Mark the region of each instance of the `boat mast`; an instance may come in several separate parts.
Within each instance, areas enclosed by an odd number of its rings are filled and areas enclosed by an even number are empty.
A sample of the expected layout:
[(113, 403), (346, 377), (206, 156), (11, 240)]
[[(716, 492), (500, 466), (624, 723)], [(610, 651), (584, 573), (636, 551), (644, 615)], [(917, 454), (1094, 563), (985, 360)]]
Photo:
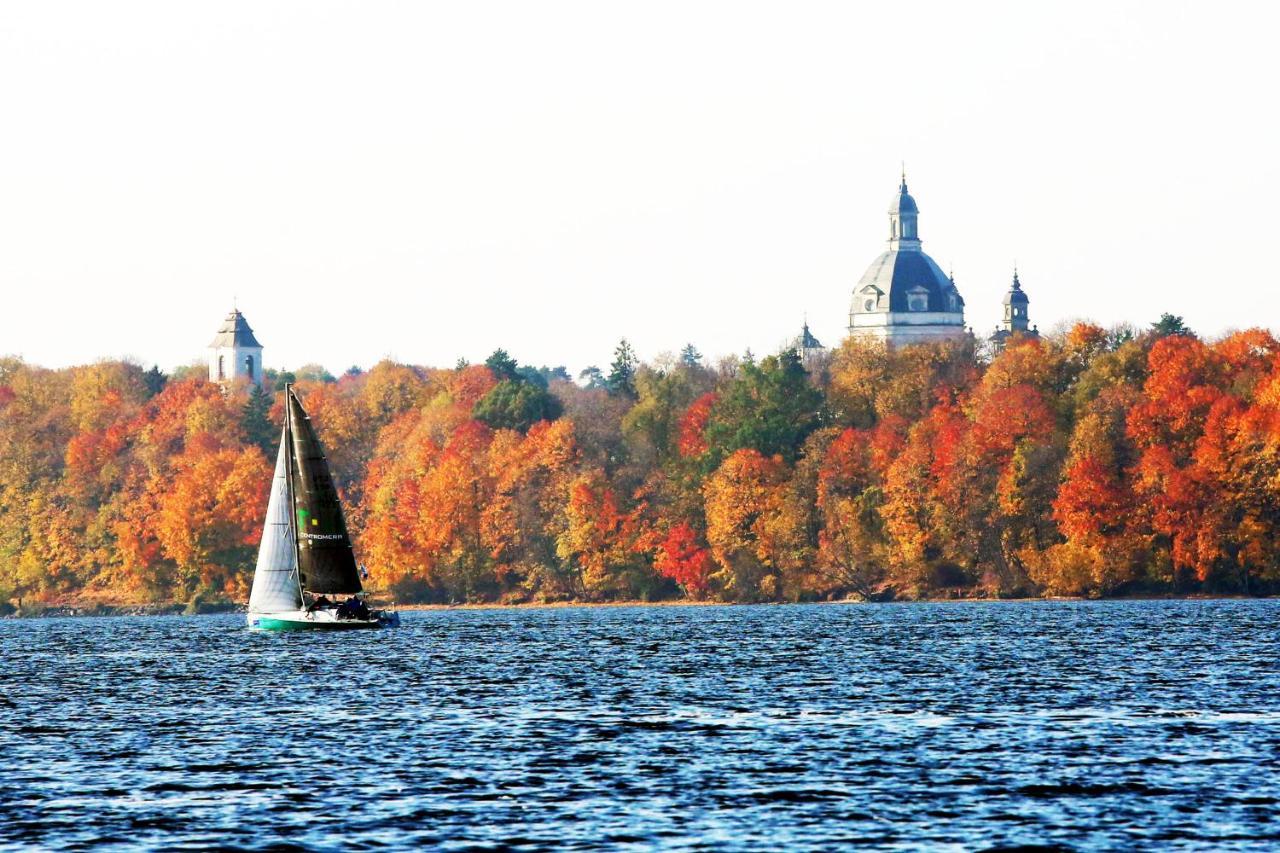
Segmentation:
[(293, 483), (293, 441), (290, 400), (291, 390), (291, 383), (286, 383), (284, 406), (285, 410), (284, 439), (286, 446), (285, 460), (286, 466), (286, 495), (288, 500), (290, 532), (295, 554), (295, 575), (298, 585), (300, 599), (304, 608), (306, 607), (305, 592), (302, 585), (300, 551), (296, 523), (297, 508), (295, 502)]

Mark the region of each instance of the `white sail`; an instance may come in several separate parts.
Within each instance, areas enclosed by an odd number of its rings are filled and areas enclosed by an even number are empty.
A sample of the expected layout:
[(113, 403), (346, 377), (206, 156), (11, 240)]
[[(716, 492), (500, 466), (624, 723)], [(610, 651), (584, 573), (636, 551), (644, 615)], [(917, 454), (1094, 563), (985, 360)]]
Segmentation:
[(294, 610), (303, 607), (298, 578), (297, 555), (290, 520), (290, 504), (286, 462), (287, 442), (282, 435), (249, 602), (249, 612), (266, 613)]

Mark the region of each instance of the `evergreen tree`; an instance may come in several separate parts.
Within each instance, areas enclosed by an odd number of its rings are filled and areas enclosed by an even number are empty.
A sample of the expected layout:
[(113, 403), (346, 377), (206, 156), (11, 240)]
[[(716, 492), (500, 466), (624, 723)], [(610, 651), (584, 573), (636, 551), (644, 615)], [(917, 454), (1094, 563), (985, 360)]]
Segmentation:
[(687, 343), (681, 351), (679, 356), (679, 360), (682, 365), (687, 368), (692, 368), (701, 366), (702, 355), (692, 343)]
[(821, 425), (823, 416), (823, 395), (808, 382), (808, 375), (794, 350), (767, 357), (760, 364), (744, 363), (738, 377), (725, 390), (713, 408), (704, 434), (708, 447), (707, 462), (712, 470), (737, 449), (752, 449), (767, 457), (780, 455), (789, 463), (794, 462), (805, 439)]
[(477, 403), (473, 411), (473, 417), (494, 429), (509, 429), (525, 432), (535, 423), (545, 420), (550, 421), (559, 417), (562, 411), (560, 402), (546, 390), (538, 385), (518, 379), (502, 381)]
[(1151, 331), (1157, 337), (1182, 336), (1194, 337), (1194, 333), (1186, 326), (1182, 317), (1168, 313), (1163, 313), (1158, 321), (1152, 324)]
[(544, 389), (548, 387), (548, 382), (546, 378), (539, 369), (526, 365), (519, 368), (516, 372), (518, 378), (522, 381)]
[(242, 409), (241, 424), (246, 440), (261, 449), (269, 460), (278, 438), (276, 429), (269, 419), (273, 397), (260, 386), (254, 384)]
[(149, 370), (144, 373), (143, 380), (147, 389), (148, 396), (153, 397), (163, 389), (168, 380), (166, 376), (157, 365), (153, 365)]
[(592, 365), (582, 370), (578, 375), (579, 382), (583, 383), (584, 387), (589, 390), (601, 389), (606, 387), (606, 382), (603, 372), (596, 366)]
[(624, 396), (636, 398), (635, 375), (638, 364), (638, 360), (628, 341), (624, 337), (616, 349), (610, 373), (606, 380), (606, 388), (611, 396)]
[(505, 350), (500, 348), (496, 350), (486, 359), (485, 364), (499, 381), (519, 379), (517, 361), (508, 354)]

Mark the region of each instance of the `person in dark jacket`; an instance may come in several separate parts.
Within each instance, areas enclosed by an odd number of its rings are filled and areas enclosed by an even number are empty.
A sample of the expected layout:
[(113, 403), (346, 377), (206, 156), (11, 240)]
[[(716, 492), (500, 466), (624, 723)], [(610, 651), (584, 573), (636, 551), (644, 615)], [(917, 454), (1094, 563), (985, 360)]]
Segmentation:
[(370, 611), (367, 605), (356, 596), (352, 596), (338, 606), (336, 615), (340, 618), (345, 619), (358, 619), (367, 620), (370, 616)]

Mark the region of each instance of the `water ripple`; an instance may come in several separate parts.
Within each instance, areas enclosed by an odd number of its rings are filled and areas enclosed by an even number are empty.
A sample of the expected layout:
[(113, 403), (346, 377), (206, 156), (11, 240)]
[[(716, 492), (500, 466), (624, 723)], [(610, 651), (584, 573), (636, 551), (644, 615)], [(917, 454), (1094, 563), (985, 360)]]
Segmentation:
[(889, 849), (1007, 847), (1268, 849), (1279, 845), (1280, 671), (1280, 601), (1196, 601), (456, 611), (409, 614), (400, 630), (355, 636), (250, 634), (238, 617), (37, 620), (0, 622), (0, 663), (6, 687), (0, 709), (0, 745), (8, 761), (0, 779), (0, 845), (8, 848), (313, 849), (445, 848), (820, 849), (855, 843)]

